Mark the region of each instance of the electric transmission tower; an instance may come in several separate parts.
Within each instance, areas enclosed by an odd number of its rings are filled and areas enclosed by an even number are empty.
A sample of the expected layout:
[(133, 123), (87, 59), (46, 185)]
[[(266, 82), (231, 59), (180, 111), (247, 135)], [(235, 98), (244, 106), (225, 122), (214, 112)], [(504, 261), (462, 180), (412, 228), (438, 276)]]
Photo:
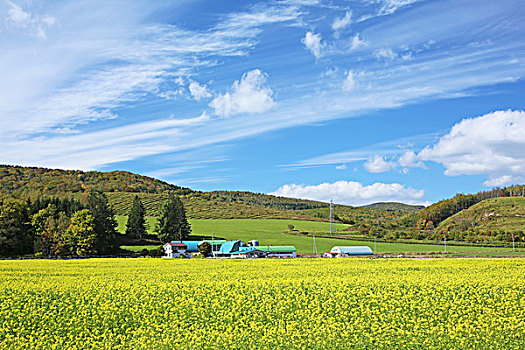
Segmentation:
[(334, 201), (330, 200), (330, 214), (329, 212), (330, 227), (329, 232), (331, 236), (334, 232), (335, 234), (335, 223), (333, 221), (333, 202)]

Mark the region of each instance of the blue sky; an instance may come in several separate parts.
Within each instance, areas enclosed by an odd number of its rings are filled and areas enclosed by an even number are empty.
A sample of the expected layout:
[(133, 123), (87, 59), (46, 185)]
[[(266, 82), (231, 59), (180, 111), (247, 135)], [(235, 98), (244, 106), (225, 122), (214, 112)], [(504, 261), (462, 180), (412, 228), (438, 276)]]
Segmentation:
[(381, 201), (397, 201), (426, 204), (462, 192), (471, 192), (525, 181), (525, 10), (518, 0), (487, 1), (371, 0), (349, 1), (294, 0), (284, 1), (13, 1), (0, 1), (0, 163), (17, 165), (86, 170), (128, 170), (199, 190), (244, 190), (357, 205)]

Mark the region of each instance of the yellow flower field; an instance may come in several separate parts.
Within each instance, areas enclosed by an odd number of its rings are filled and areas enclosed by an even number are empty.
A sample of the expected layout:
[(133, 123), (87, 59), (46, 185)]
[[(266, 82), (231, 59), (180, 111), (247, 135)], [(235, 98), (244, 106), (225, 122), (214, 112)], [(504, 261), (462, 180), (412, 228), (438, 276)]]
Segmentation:
[(374, 260), (368, 259), (223, 260), (104, 259), (61, 261), (0, 261), (0, 349), (296, 349), (405, 349), (525, 349), (525, 260), (513, 259)]

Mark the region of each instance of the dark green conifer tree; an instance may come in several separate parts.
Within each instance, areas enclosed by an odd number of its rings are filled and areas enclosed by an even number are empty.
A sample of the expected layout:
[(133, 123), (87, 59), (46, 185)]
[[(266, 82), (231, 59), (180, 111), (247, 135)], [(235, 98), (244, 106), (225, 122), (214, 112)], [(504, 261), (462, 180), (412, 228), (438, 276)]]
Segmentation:
[(187, 220), (183, 203), (179, 197), (172, 194), (170, 194), (167, 201), (162, 208), (161, 215), (157, 223), (156, 232), (160, 241), (167, 242), (174, 240), (186, 240), (191, 233), (191, 227)]
[(26, 254), (32, 254), (34, 251), (34, 234), (32, 228), (26, 203), (18, 200), (8, 199), (0, 202), (0, 256), (18, 256)]
[(146, 229), (145, 214), (145, 209), (139, 197), (135, 194), (130, 212), (129, 212), (127, 225), (126, 228), (126, 235), (132, 238), (140, 239), (145, 237), (147, 233)]
[(94, 218), (93, 226), (96, 236), (96, 240), (95, 249), (98, 254), (109, 254), (118, 249), (116, 239), (116, 230), (117, 224), (113, 210), (108, 202), (107, 197), (104, 193), (96, 191), (91, 191), (88, 196), (87, 203), (87, 207)]

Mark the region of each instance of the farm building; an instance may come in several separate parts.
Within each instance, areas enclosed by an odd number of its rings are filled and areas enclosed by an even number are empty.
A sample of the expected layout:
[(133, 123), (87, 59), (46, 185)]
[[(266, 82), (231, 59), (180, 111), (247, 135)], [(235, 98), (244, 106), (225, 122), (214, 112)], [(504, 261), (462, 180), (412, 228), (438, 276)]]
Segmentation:
[(187, 252), (187, 245), (181, 242), (169, 242), (171, 243), (166, 243), (163, 247), (167, 258), (174, 258), (179, 257)]
[(205, 242), (211, 243), (212, 249), (212, 254), (214, 257), (229, 258), (252, 258), (256, 257), (261, 258), (266, 257), (293, 258), (297, 257), (296, 248), (293, 246), (259, 246), (259, 241), (251, 241), (247, 244), (239, 240), (228, 241), (222, 240), (205, 240), (201, 241), (173, 241), (164, 245), (164, 250), (167, 258), (173, 258), (188, 254), (197, 253), (200, 245)]
[(212, 247), (212, 252), (217, 252), (220, 248), (222, 244), (226, 242), (226, 240), (205, 240), (203, 241), (174, 241), (167, 243), (163, 246), (166, 257), (171, 258), (179, 257), (188, 253), (197, 253), (199, 245), (204, 242), (208, 242)]
[(258, 246), (257, 249), (262, 250), (260, 251), (266, 252), (266, 256), (268, 257), (287, 258), (296, 258), (297, 256), (296, 248), (293, 246)]
[(200, 244), (206, 241), (212, 245), (212, 250), (215, 251), (219, 250), (220, 246), (225, 243), (226, 243), (226, 240), (205, 240), (201, 241), (182, 241), (182, 243), (186, 244), (188, 248), (187, 252), (191, 253), (195, 253), (198, 252), (198, 248)]
[[(366, 255), (373, 255), (373, 252), (370, 247), (366, 246), (334, 246), (328, 254), (329, 254), (335, 257), (357, 256)], [(325, 256), (327, 256), (326, 253)]]
[(265, 257), (266, 253), (262, 252), (257, 247), (249, 246), (245, 243), (239, 240), (235, 240), (233, 241), (228, 241), (221, 245), (220, 249), (215, 254), (216, 257), (241, 258)]

